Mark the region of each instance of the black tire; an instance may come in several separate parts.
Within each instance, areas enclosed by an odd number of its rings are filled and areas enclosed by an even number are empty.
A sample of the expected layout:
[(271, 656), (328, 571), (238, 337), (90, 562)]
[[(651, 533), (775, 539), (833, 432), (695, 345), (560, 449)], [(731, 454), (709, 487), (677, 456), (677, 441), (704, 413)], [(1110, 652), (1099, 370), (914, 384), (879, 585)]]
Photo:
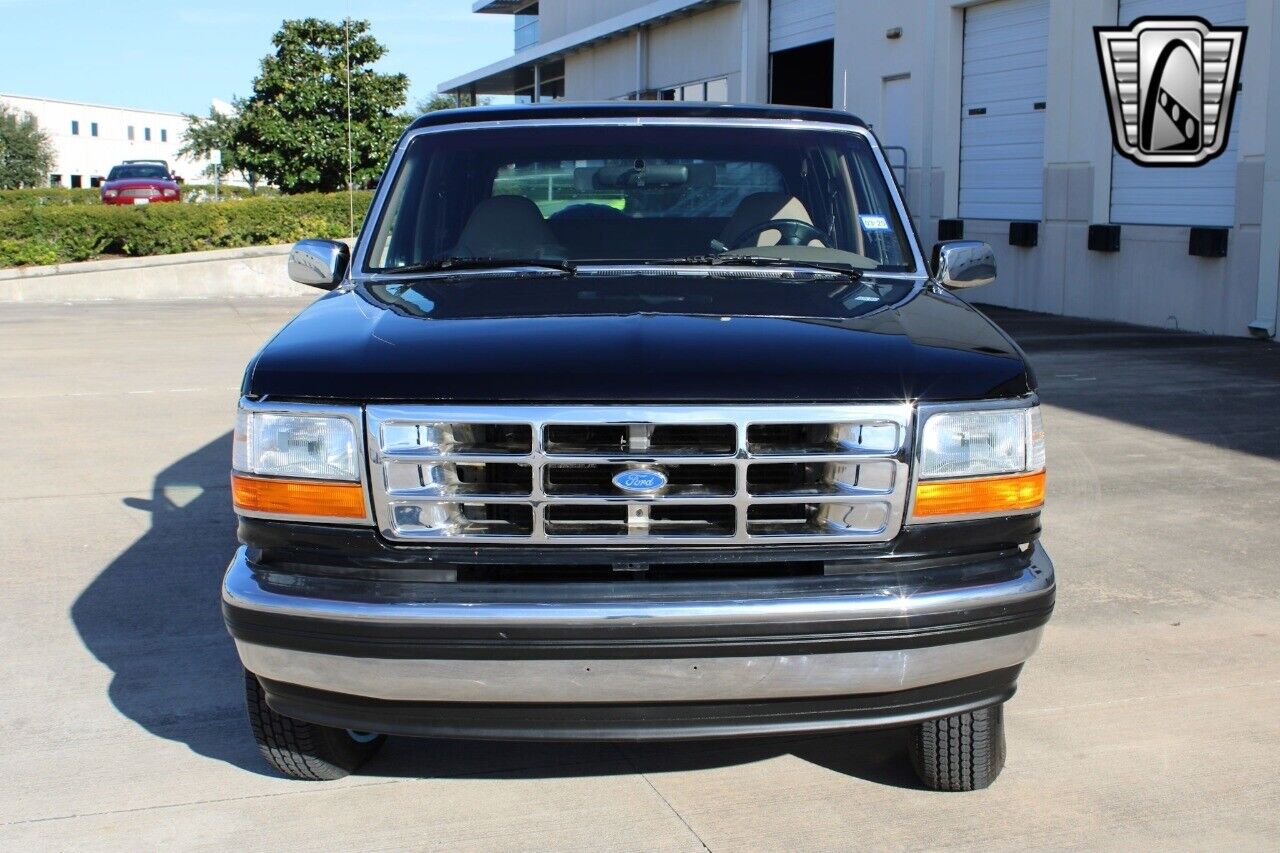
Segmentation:
[(278, 714), (267, 705), (261, 684), (253, 673), (245, 671), (245, 698), (250, 725), (260, 753), (266, 762), (282, 774), (291, 778), (312, 781), (326, 781), (340, 779), (355, 771), (377, 752), (385, 741), (385, 735), (369, 735), (318, 725)]
[(937, 791), (970, 791), (986, 788), (995, 780), (1003, 768), (1006, 752), (1003, 719), (1003, 704), (922, 723), (912, 728), (909, 749), (915, 771), (926, 787)]

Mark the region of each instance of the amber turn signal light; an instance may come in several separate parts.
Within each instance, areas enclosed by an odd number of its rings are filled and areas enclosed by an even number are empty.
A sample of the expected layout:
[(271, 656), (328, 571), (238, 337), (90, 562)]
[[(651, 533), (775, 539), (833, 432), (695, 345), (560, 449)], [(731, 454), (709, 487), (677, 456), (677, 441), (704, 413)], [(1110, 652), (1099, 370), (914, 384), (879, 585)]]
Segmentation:
[(985, 514), (1005, 511), (1014, 512), (1036, 508), (1044, 503), (1046, 475), (1044, 470), (1035, 473), (976, 479), (926, 481), (917, 483), (913, 514), (917, 518), (973, 514)]
[(271, 514), (336, 518), (364, 519), (366, 515), (363, 487), (358, 483), (309, 481), (259, 478), (233, 473), (231, 478), (233, 502), (237, 510)]

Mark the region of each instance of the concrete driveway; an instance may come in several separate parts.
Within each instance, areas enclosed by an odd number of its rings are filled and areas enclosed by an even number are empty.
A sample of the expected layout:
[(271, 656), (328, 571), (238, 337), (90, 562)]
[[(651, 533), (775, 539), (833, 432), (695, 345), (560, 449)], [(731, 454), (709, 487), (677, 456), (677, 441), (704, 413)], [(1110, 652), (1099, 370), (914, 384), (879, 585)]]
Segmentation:
[(1280, 831), (1280, 347), (1022, 315), (1001, 315), (1040, 371), (1049, 437), (1051, 497), (1044, 538), (1060, 570), (1059, 610), (1008, 711), (1008, 766), (993, 789), (968, 795), (934, 794), (915, 787), (899, 733), (677, 746), (512, 745), (396, 740), (359, 776), (328, 785), (278, 779), (259, 761), (243, 715), (237, 662), (217, 611), (219, 578), (235, 543), (227, 489), (229, 435), (240, 372), (253, 350), (303, 304), (291, 299), (0, 307), (0, 421), (4, 423), (0, 540), (0, 849), (189, 849), (753, 849), (1277, 846)]

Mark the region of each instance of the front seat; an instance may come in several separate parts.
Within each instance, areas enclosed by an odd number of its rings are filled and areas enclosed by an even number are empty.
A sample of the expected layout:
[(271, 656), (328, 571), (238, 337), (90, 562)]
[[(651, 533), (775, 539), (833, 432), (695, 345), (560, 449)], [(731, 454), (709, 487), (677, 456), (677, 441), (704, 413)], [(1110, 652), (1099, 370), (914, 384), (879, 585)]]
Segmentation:
[[(793, 219), (812, 225), (812, 220), (803, 203), (796, 197), (780, 192), (757, 192), (744, 197), (722, 231), (720, 242), (728, 247), (734, 247), (737, 241), (752, 227), (775, 219)], [(758, 235), (755, 246), (776, 246), (781, 239), (781, 233), (775, 230), (767, 230)], [(811, 241), (811, 245), (822, 245), (816, 241)]]
[(484, 199), (475, 207), (462, 231), (454, 250), (454, 256), (464, 258), (499, 258), (524, 259), (562, 258), (565, 250), (558, 243), (553, 232), (535, 203), (525, 196), (503, 195)]

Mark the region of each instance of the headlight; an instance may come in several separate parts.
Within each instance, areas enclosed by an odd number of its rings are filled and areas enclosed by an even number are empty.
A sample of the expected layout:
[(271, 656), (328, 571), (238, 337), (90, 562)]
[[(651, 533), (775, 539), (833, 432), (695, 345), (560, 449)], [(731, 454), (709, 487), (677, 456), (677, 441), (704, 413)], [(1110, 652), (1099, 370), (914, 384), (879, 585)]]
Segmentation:
[(112, 198), (117, 197), (119, 193), (117, 190), (109, 189), (104, 192), (105, 197)]
[(1044, 434), (1039, 406), (1024, 408), (944, 410), (925, 414), (919, 442), (917, 483), (911, 515), (917, 520), (936, 521), (966, 516), (993, 515), (1033, 510), (1043, 505), (1045, 480)]
[(233, 499), (237, 512), (247, 515), (274, 517), (307, 517), (313, 519), (368, 519), (361, 470), (358, 436), (359, 410), (339, 414), (321, 411), (258, 411), (243, 407), (239, 410), (233, 444), (232, 475)]
[(355, 431), (352, 423), (345, 418), (256, 412), (240, 409), (233, 451), (233, 467), (240, 472), (279, 477), (354, 481), (359, 479)]
[(925, 422), (921, 440), (920, 479), (997, 475), (1038, 469), (1044, 466), (1043, 432), (1039, 406), (1028, 409), (940, 412), (931, 415)]

